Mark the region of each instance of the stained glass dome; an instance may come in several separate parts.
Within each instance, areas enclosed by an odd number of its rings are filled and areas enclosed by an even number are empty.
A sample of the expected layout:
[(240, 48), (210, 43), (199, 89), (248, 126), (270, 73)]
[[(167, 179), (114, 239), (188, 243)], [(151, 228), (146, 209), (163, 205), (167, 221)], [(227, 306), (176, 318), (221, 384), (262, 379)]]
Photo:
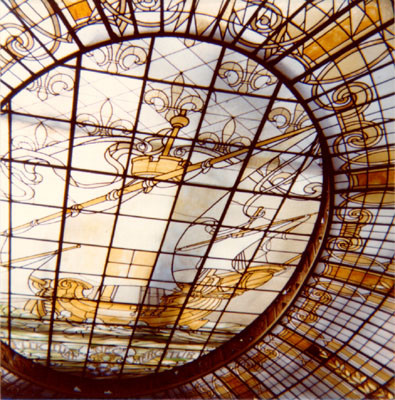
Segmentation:
[(2, 48), (1, 220), (1, 282), (0, 303), (3, 385), (7, 395), (14, 396), (56, 397), (259, 398), (391, 398), (391, 366), (393, 263), (393, 176), (392, 151), (393, 108), (392, 5), (386, 1), (247, 1), (7, 0), (1, 4)]

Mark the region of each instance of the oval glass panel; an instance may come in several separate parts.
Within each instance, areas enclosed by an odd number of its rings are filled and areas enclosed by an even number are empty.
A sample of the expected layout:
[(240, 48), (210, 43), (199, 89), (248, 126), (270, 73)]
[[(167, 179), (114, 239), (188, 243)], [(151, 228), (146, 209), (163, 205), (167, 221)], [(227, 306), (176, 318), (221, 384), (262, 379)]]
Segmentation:
[(12, 98), (11, 145), (2, 162), (12, 170), (10, 225), (3, 228), (2, 266), (10, 265), (9, 287), (1, 293), (3, 304), (10, 300), (10, 309), (2, 308), (3, 317), (11, 316), (10, 324), (3, 324), (3, 337), (11, 337), (10, 346), (26, 357), (65, 372), (92, 377), (119, 376), (139, 376), (163, 371), (192, 361), (220, 346), (239, 333), (265, 311), (296, 272), (317, 220), (321, 205), (322, 161), (316, 129), (302, 106), (277, 76), (242, 54), (215, 44), (176, 38), (163, 37), (132, 40), (100, 47), (74, 58), (39, 77)]

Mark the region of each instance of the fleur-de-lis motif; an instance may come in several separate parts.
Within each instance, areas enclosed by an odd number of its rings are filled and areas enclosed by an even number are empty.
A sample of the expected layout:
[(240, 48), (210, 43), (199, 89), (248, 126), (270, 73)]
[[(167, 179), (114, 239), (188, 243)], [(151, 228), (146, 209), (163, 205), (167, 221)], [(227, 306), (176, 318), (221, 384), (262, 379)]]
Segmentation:
[(104, 136), (113, 136), (113, 131), (114, 129), (118, 130), (117, 134), (120, 134), (120, 132), (128, 134), (133, 128), (133, 124), (129, 121), (122, 119), (114, 119), (113, 107), (110, 100), (106, 99), (100, 107), (99, 118), (96, 118), (94, 115), (85, 113), (78, 115), (77, 120), (80, 127), (91, 136), (95, 135)]
[(113, 73), (117, 73), (130, 70), (135, 65), (141, 65), (145, 63), (147, 59), (147, 53), (145, 49), (139, 46), (133, 45), (131, 44), (126, 46), (121, 43), (120, 43), (109, 46), (101, 47), (93, 52), (87, 53), (87, 56), (93, 58), (97, 65), (104, 68), (109, 72)]
[(269, 113), (268, 118), (269, 121), (274, 122), (279, 129), (285, 129), (284, 132), (286, 133), (295, 130), (301, 129), (304, 123), (309, 122), (309, 118), (302, 106), (299, 104), (297, 104), (293, 113), (286, 108), (282, 107), (276, 107)]
[[(15, 163), (12, 165), (13, 187), (13, 197), (16, 198), (26, 200), (33, 198), (35, 193), (32, 186), (41, 183), (44, 178), (36, 164), (59, 165), (63, 165), (60, 159), (56, 158), (56, 154), (50, 154), (49, 148), (57, 142), (52, 139), (56, 136), (44, 122), (39, 122), (35, 128), (34, 135), (26, 136), (16, 136), (12, 141), (12, 154), (14, 159), (24, 163)], [(7, 177), (8, 169), (4, 163), (0, 163), (0, 176), (3, 172)], [(0, 187), (0, 193), (7, 197), (7, 192)], [(54, 168), (53, 172), (60, 177), (63, 175)]]
[(64, 91), (69, 91), (73, 90), (74, 85), (74, 81), (72, 77), (64, 73), (47, 73), (32, 82), (26, 89), (32, 92), (35, 91), (37, 92), (37, 96), (40, 100), (44, 101), (48, 99), (49, 95), (57, 96)]
[[(251, 140), (247, 137), (243, 136), (236, 132), (236, 122), (234, 118), (231, 118), (224, 126), (222, 131), (220, 135), (216, 133), (210, 132), (205, 132), (199, 135), (198, 140), (202, 144), (202, 148), (200, 147), (196, 150), (215, 156), (219, 154), (226, 154), (230, 152), (235, 150), (236, 147), (247, 147), (251, 145)], [(231, 158), (228, 162), (232, 162)]]
[(53, 142), (49, 141), (48, 128), (43, 122), (39, 122), (34, 131), (34, 136), (33, 138), (26, 136), (19, 137), (15, 137), (12, 142), (14, 150), (21, 149), (36, 151), (38, 151), (49, 145), (53, 144)]
[(265, 86), (271, 85), (277, 81), (277, 78), (268, 71), (258, 66), (259, 64), (249, 58), (245, 69), (240, 63), (231, 61), (223, 63), (219, 70), (219, 76), (226, 81), (229, 86), (236, 89), (239, 93), (246, 93), (255, 91)]
[(184, 80), (181, 72), (175, 79), (171, 87), (170, 96), (164, 90), (152, 89), (147, 92), (144, 98), (146, 103), (154, 106), (157, 112), (161, 113), (166, 112), (165, 117), (169, 122), (173, 117), (181, 114), (185, 114), (186, 111), (192, 111), (196, 112), (201, 110), (204, 104), (202, 98), (192, 89), (186, 89), (184, 86)]

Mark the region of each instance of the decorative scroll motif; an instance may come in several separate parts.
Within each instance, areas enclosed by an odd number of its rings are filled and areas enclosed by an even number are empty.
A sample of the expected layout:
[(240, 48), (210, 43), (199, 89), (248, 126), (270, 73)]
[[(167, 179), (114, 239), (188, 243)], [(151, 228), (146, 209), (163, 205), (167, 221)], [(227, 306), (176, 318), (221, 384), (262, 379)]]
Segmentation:
[(86, 56), (93, 58), (97, 65), (111, 73), (121, 73), (132, 69), (134, 65), (142, 65), (146, 63), (147, 57), (147, 50), (141, 47), (131, 44), (126, 46), (121, 43), (116, 43), (109, 46), (101, 47), (93, 52), (87, 53)]
[(220, 77), (226, 81), (230, 87), (235, 88), (240, 93), (246, 93), (253, 92), (261, 88), (261, 87), (271, 85), (277, 82), (277, 78), (268, 71), (259, 66), (259, 64), (249, 58), (245, 69), (240, 63), (228, 61), (221, 65), (218, 73)]
[(160, 26), (162, 22), (160, 16), (160, 8), (163, 7), (163, 24), (166, 26), (176, 23), (176, 28), (187, 19), (187, 15), (183, 16), (182, 12), (185, 6), (184, 1), (167, 1), (163, 2), (159, 0), (136, 0), (132, 3), (127, 0), (100, 0), (102, 8), (108, 13), (107, 18), (118, 28), (121, 35), (123, 35), (134, 31), (134, 26), (137, 25), (138, 29), (145, 30), (148, 28), (155, 28)]
[[(51, 40), (48, 45), (48, 51), (53, 54), (58, 50), (61, 40), (61, 30), (59, 21), (50, 4), (46, 1), (40, 1), (35, 4), (38, 20), (33, 19), (34, 15), (29, 10), (28, 4), (20, 3), (15, 0), (11, 0), (11, 4), (13, 11), (18, 17), (22, 19), (24, 23), (32, 32), (36, 31), (40, 34)], [(46, 49), (41, 47), (29, 30), (25, 29), (22, 24), (10, 23), (6, 23), (2, 25), (0, 32), (4, 30), (5, 46), (8, 50), (15, 58), (15, 60), (0, 60), (8, 64), (4, 67), (7, 69), (20, 58), (26, 58), (32, 60), (43, 59), (48, 57)], [(45, 28), (40, 23), (42, 18), (46, 20)]]
[[(40, 184), (43, 180), (43, 175), (39, 173), (37, 166), (33, 163), (39, 163), (60, 166), (65, 166), (58, 158), (53, 155), (45, 153), (45, 150), (54, 144), (52, 133), (44, 122), (40, 122), (35, 128), (33, 137), (28, 136), (18, 137), (14, 138), (12, 144), (12, 155), (15, 160), (31, 162), (31, 164), (17, 163), (13, 163), (11, 168), (14, 187), (12, 195), (14, 199), (27, 200), (34, 198), (35, 193), (33, 186)], [(8, 176), (8, 167), (5, 162), (0, 161), (0, 170), (3, 176)], [(6, 187), (4, 190), (0, 188), (0, 192), (4, 198), (8, 198)], [(54, 168), (53, 171), (59, 178), (63, 179), (62, 175)], [(5, 183), (6, 179), (1, 179)], [(6, 159), (8, 154), (3, 157)]]
[(144, 27), (155, 27), (160, 26), (161, 20), (160, 22), (159, 14), (158, 10), (163, 6), (164, 10), (164, 25), (169, 25), (175, 22), (179, 17), (185, 6), (184, 1), (170, 1), (163, 2), (160, 0), (137, 0), (133, 2), (134, 8), (134, 14), (138, 24)]
[(273, 108), (270, 112), (268, 116), (268, 120), (275, 123), (278, 129), (283, 129), (285, 133), (302, 129), (307, 122), (311, 122), (306, 112), (300, 104), (296, 104), (294, 112), (284, 107)]
[[(382, 277), (379, 274), (356, 269), (350, 267), (326, 264), (323, 276), (328, 278), (313, 277), (314, 281), (312, 287), (304, 289), (303, 294), (307, 297), (298, 309), (294, 308), (288, 316), (290, 323), (294, 319), (302, 321), (311, 324), (317, 321), (319, 317), (317, 311), (321, 305), (329, 305), (338, 295), (352, 299), (361, 300), (376, 306), (381, 304), (382, 308), (391, 312), (391, 306), (386, 304), (382, 304), (383, 294), (388, 294), (393, 290), (394, 284), (394, 278), (390, 276)], [(381, 292), (381, 295), (374, 292)]]
[[(242, 35), (238, 40), (244, 45), (250, 47), (256, 47), (262, 43), (268, 37), (270, 33), (276, 30), (282, 23), (284, 19), (282, 12), (276, 5), (268, 3), (261, 5), (258, 3), (253, 3), (244, 5), (239, 4), (235, 5), (229, 18), (228, 30), (232, 37), (236, 37), (240, 34), (242, 29), (246, 26), (246, 31), (250, 33), (249, 35)], [(253, 15), (251, 20), (251, 14)]]
[(319, 289), (313, 288), (303, 288), (303, 294), (306, 298), (301, 305), (296, 308), (292, 308), (292, 312), (288, 315), (288, 319), (292, 324), (292, 318), (306, 323), (311, 324), (315, 322), (319, 319), (318, 310), (321, 305), (327, 305), (332, 302), (333, 298), (330, 294), (325, 291)]
[(121, 34), (125, 34), (128, 28), (132, 27), (134, 22), (133, 17), (134, 19), (134, 13), (129, 7), (127, 0), (100, 0), (102, 8), (107, 11), (110, 15), (108, 17), (109, 21), (113, 22), (113, 24), (117, 26)]
[[(278, 347), (274, 345), (275, 340), (272, 336), (270, 341), (268, 337), (268, 342), (275, 346), (271, 347), (265, 344), (259, 344), (255, 346), (262, 352), (262, 353), (265, 359), (273, 360), (277, 359), (280, 355), (279, 351), (274, 348), (274, 347)], [(261, 359), (258, 365), (262, 363), (263, 360)]]
[(26, 89), (32, 92), (37, 92), (37, 96), (42, 102), (48, 99), (49, 95), (56, 96), (61, 94), (66, 91), (72, 91), (74, 87), (74, 79), (69, 75), (62, 73), (54, 73), (50, 72), (41, 76), (37, 79), (32, 82)]
[[(296, 314), (298, 319), (301, 319), (299, 313), (303, 316), (302, 321), (309, 323), (315, 322), (317, 319), (316, 311), (320, 305), (329, 304), (336, 295), (369, 303), (374, 306), (381, 305), (382, 309), (386, 309), (391, 312), (392, 305), (383, 302), (383, 296), (390, 293), (394, 287), (394, 277), (389, 275), (383, 276), (380, 274), (349, 266), (343, 265), (341, 266), (334, 264), (327, 263), (321, 277), (313, 277), (314, 281), (311, 289), (306, 289), (304, 293), (311, 296), (304, 301), (301, 307), (302, 313), (298, 311)], [(321, 298), (319, 303), (315, 303), (312, 298), (317, 295)], [(307, 311), (308, 314), (303, 314)]]
[[(12, 33), (10, 37), (9, 35), (5, 41), (4, 46), (8, 51), (11, 55), (6, 53), (2, 53), (0, 60), (3, 65), (4, 71), (10, 67), (15, 63), (17, 58), (23, 58), (29, 51), (33, 49), (35, 43), (33, 37), (29, 31), (25, 30), (22, 26), (15, 24), (6, 23), (0, 28), (0, 32), (7, 30)], [(45, 51), (40, 57), (45, 57)], [(13, 55), (15, 58), (13, 61), (11, 58)]]
[(181, 112), (192, 111), (197, 112), (201, 110), (204, 104), (202, 98), (192, 89), (188, 89), (182, 86), (185, 84), (182, 74), (179, 74), (174, 81), (170, 91), (170, 96), (164, 90), (152, 89), (146, 92), (143, 100), (148, 104), (153, 106), (159, 114), (165, 112), (165, 119), (170, 122), (172, 118), (182, 113)]
[[(49, 0), (39, 0), (35, 1), (34, 6), (35, 11), (33, 14), (30, 8), (28, 2), (22, 2), (15, 0), (10, 0), (12, 11), (17, 17), (21, 19), (26, 28), (22, 24), (12, 23), (6, 23), (1, 26), (0, 31), (6, 33), (1, 36), (5, 38), (2, 44), (13, 56), (13, 59), (6, 53), (1, 54), (0, 61), (4, 65), (3, 70), (4, 72), (14, 65), (18, 59), (23, 59), (29, 61), (40, 60), (48, 58), (50, 54), (55, 54), (60, 48), (62, 43), (71, 43), (73, 39), (72, 35), (68, 31), (64, 29), (61, 21)], [(90, 24), (96, 23), (100, 20), (100, 16), (97, 11), (92, 10), (87, 0), (64, 0), (65, 10), (69, 11), (71, 16), (75, 23), (72, 27), (77, 30)], [(38, 42), (37, 37), (44, 37), (45, 47)]]
[(78, 125), (90, 136), (111, 136), (123, 134), (126, 135), (130, 135), (133, 129), (133, 125), (131, 122), (124, 119), (115, 119), (113, 107), (110, 99), (106, 99), (101, 105), (98, 117), (90, 113), (88, 114), (79, 114), (77, 117)]
[(343, 223), (339, 235), (335, 238), (328, 239), (328, 248), (335, 250), (355, 251), (361, 248), (363, 241), (360, 237), (361, 229), (362, 231), (364, 225), (369, 223), (372, 219), (372, 214), (369, 210), (363, 209), (347, 209), (344, 216), (342, 211), (337, 210), (336, 215)]
[[(355, 150), (376, 145), (382, 137), (383, 133), (381, 127), (376, 123), (371, 121), (367, 121), (363, 113), (369, 105), (373, 96), (372, 91), (366, 83), (360, 82), (354, 82), (345, 86), (341, 86), (332, 93), (332, 100), (330, 104), (324, 103), (319, 96), (315, 101), (319, 106), (328, 110), (335, 110), (342, 132), (336, 140), (334, 146), (337, 153), (343, 153), (342, 145), (349, 146)], [(319, 85), (313, 85), (313, 96), (317, 95)], [(343, 158), (347, 161), (347, 158)]]

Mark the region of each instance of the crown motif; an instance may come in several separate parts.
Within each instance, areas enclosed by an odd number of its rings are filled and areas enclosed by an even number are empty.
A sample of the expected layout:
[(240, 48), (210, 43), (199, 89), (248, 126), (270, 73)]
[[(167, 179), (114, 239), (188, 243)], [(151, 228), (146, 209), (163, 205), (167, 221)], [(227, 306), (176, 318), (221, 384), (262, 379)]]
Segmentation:
[(179, 174), (173, 177), (169, 177), (168, 181), (179, 182), (183, 174), (182, 172), (189, 163), (181, 158), (177, 157), (170, 156), (166, 156), (162, 155), (157, 158), (150, 156), (144, 156), (136, 157), (132, 160), (131, 171), (132, 174), (138, 177), (147, 178), (153, 178), (164, 175), (168, 173), (179, 171)]

